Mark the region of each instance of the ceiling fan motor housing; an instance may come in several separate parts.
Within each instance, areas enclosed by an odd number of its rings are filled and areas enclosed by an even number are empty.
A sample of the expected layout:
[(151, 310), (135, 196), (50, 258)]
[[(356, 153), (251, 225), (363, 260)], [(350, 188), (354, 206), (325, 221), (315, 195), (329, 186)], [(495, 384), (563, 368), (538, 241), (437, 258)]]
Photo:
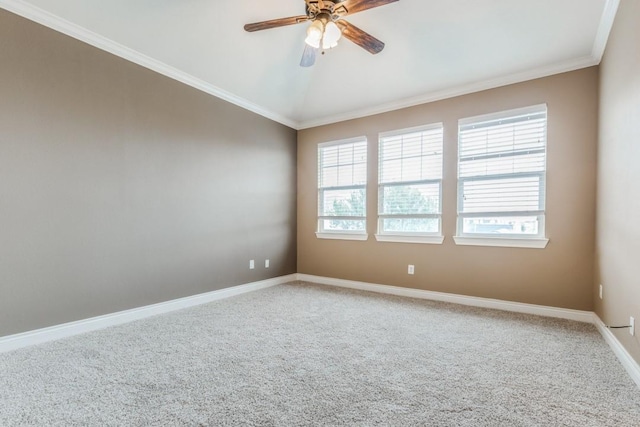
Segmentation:
[(306, 6), (307, 16), (312, 20), (321, 19), (321, 15), (327, 15), (328, 19), (332, 21), (338, 20), (341, 16), (346, 15), (348, 11), (343, 4), (344, 0), (306, 0)]

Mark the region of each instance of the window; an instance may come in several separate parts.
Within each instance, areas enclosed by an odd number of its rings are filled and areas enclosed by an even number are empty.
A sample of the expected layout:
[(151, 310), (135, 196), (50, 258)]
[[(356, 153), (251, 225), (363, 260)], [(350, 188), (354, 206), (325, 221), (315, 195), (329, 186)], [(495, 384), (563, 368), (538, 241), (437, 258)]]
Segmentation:
[(442, 169), (443, 157), (443, 128), (441, 123), (422, 127), (380, 134), (379, 143), (379, 181), (378, 232), (377, 239), (383, 241), (402, 241), (409, 242), (442, 243), (441, 220)]
[[(458, 181), (458, 236), (457, 243), (468, 244), (493, 244), (506, 246), (545, 247), (547, 241), (544, 237), (547, 108), (542, 105), (512, 111), (459, 120)], [(464, 237), (489, 238), (483, 243), (465, 241)], [(512, 244), (504, 244), (505, 239), (512, 239)], [(537, 239), (543, 243), (530, 243)]]
[(366, 240), (366, 192), (367, 170), (367, 139), (362, 137), (349, 140), (320, 144), (318, 148), (318, 230), (317, 237), (322, 238), (333, 238), (359, 240)]

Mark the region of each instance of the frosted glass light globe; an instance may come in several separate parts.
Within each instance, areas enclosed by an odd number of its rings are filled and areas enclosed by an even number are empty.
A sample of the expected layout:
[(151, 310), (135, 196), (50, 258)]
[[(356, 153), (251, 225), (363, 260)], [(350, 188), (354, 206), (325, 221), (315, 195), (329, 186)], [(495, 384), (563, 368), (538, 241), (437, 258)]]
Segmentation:
[(316, 21), (311, 24), (307, 30), (307, 37), (304, 41), (310, 46), (316, 48), (320, 48), (320, 42), (323, 36), (323, 29), (324, 31), (323, 25), (321, 21)]

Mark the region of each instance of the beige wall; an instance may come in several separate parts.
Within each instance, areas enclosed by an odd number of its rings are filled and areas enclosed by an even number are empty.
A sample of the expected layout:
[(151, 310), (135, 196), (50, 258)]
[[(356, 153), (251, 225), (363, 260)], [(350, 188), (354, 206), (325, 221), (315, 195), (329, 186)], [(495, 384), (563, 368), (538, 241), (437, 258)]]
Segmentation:
[[(506, 300), (586, 310), (593, 309), (593, 269), (595, 208), (598, 69), (595, 67), (359, 119), (300, 131), (298, 135), (298, 272), (309, 274)], [(548, 158), (546, 231), (550, 241), (546, 249), (528, 249), (456, 246), (453, 241), (456, 225), (456, 179), (457, 119), (537, 104), (548, 103)], [(445, 150), (443, 192), (443, 232), (446, 237), (443, 245), (384, 243), (375, 241), (377, 200), (377, 134), (381, 132), (421, 125), (436, 122), (444, 122)], [(368, 231), (370, 235), (367, 242), (317, 239), (315, 235), (317, 206), (317, 143), (365, 135), (369, 142)], [(415, 264), (415, 276), (407, 275), (407, 264)]]
[[(295, 272), (296, 186), (296, 135), (295, 131), (0, 9), (0, 336), (121, 310)], [(248, 270), (249, 258), (256, 259), (257, 269)], [(271, 258), (271, 269), (264, 269), (264, 258)]]
[[(636, 0), (622, 0), (601, 66), (600, 87), (600, 104), (597, 231), (596, 278), (593, 292), (596, 303), (595, 308), (598, 315), (608, 324), (627, 325), (631, 315), (635, 317), (637, 327), (640, 320), (640, 72), (640, 27), (640, 3)], [(630, 336), (626, 329), (613, 332), (636, 360), (640, 363), (640, 341), (638, 331), (635, 337)], [(604, 285), (603, 301), (597, 297), (599, 282)]]

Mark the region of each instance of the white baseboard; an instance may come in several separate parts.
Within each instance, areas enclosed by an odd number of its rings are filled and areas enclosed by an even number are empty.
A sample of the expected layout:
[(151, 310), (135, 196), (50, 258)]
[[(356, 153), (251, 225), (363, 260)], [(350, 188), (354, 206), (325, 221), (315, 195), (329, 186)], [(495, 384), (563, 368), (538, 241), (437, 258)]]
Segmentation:
[(460, 295), (417, 289), (369, 283), (302, 274), (297, 274), (298, 280), (333, 286), (370, 291), (380, 293), (459, 304), (463, 305), (486, 308), (565, 319), (588, 323), (593, 323), (593, 312), (552, 307), (493, 299)]
[(623, 346), (614, 334), (605, 325), (596, 313), (593, 313), (593, 322), (618, 359), (636, 384), (640, 387), (640, 365), (637, 363)]
[(296, 274), (292, 274), (231, 287), (196, 295), (122, 311), (31, 331), (8, 336), (0, 337), (0, 353), (9, 351), (32, 345), (43, 343), (133, 321), (153, 316), (203, 304), (262, 289), (296, 280)]
[(432, 300), (493, 309), (565, 319), (594, 324), (634, 382), (640, 387), (640, 366), (594, 312), (559, 308), (477, 297), (473, 297), (447, 293), (362, 282), (303, 274), (297, 273), (297, 280), (333, 286), (408, 297)]
[(632, 357), (597, 315), (593, 312), (567, 309), (446, 293), (339, 279), (297, 273), (226, 288), (214, 291), (132, 309), (17, 334), (0, 338), (0, 353), (101, 329), (153, 316), (203, 304), (297, 280), (333, 286), (415, 298), (432, 300), (493, 309), (565, 319), (594, 324), (635, 383), (640, 387), (640, 366)]

